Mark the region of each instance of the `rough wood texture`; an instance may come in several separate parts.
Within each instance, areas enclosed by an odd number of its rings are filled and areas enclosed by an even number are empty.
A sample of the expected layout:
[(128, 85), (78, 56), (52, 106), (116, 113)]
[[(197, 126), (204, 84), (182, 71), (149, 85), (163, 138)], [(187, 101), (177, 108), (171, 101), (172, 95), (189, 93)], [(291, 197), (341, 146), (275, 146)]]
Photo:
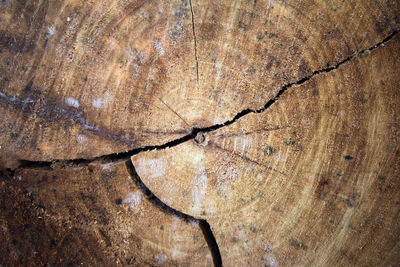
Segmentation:
[(212, 266), (211, 256), (197, 222), (186, 222), (177, 217), (165, 213), (147, 199), (137, 184), (133, 182), (123, 163), (109, 165), (92, 165), (72, 170), (24, 170), (15, 174), (15, 179), (1, 182), (1, 198), (0, 207), (2, 211), (0, 219), (3, 228), (0, 234), (2, 245), (0, 249), (1, 257), (1, 264), (8, 266), (22, 265), (26, 266), (35, 265), (40, 266), (47, 265), (97, 265), (111, 266), (144, 265), (189, 266), (193, 264), (201, 266)]
[(312, 1), (273, 2), (253, 1), (216, 2), (212, 1), (193, 2), (193, 9), (188, 1), (108, 1), (6, 1), (1, 7), (0, 43), (2, 52), (1, 113), (5, 123), (1, 134), (2, 157), (9, 161), (12, 156), (17, 159), (40, 160), (86, 158), (148, 145), (162, 144), (190, 132), (192, 127), (203, 127), (225, 122), (243, 109), (259, 109), (285, 84), (299, 80), (313, 71), (334, 65), (358, 50), (379, 42), (398, 27), (399, 1), (380, 3), (365, 1), (331, 3)]
[(234, 124), (206, 134), (202, 145), (192, 141), (165, 150), (144, 152), (132, 157), (137, 172), (147, 186), (164, 202), (175, 208), (191, 215), (207, 219), (213, 229), (226, 265), (245, 265), (260, 266), (277, 264), (288, 266), (295, 264), (304, 265), (383, 265), (399, 263), (400, 209), (400, 139), (399, 127), (400, 115), (399, 74), (400, 38), (396, 37), (383, 47), (364, 54), (328, 73), (322, 74), (299, 86), (292, 87), (268, 110), (260, 114), (252, 114), (240, 119)]
[[(203, 266), (218, 265), (218, 253), (211, 233), (198, 223), (207, 221), (211, 226), (225, 266), (265, 266), (398, 265), (400, 261), (400, 166), (400, 75), (400, 2), (395, 0), (383, 1), (324, 1), (320, 0), (282, 1), (201, 1), (187, 0), (155, 1), (73, 1), (33, 1), (7, 0), (0, 3), (0, 166), (6, 175), (1, 176), (0, 228), (0, 265), (79, 265), (186, 265)], [(123, 163), (132, 160), (133, 168)]]

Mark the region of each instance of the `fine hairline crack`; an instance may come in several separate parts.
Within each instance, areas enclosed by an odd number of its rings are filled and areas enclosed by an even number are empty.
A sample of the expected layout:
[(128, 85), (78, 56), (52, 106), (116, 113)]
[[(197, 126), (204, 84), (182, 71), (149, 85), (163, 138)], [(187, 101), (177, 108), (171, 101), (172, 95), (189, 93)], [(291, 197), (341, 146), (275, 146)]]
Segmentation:
[(196, 81), (198, 84), (199, 80), (199, 67), (197, 55), (197, 39), (195, 31), (194, 16), (194, 14), (192, 4), (192, 0), (189, 0), (190, 8), (191, 12), (192, 28), (194, 43), (194, 52), (196, 67)]
[(128, 160), (132, 156), (144, 152), (152, 150), (160, 150), (176, 146), (193, 139), (197, 136), (198, 133), (211, 132), (230, 125), (246, 115), (253, 113), (257, 114), (262, 113), (268, 109), (290, 88), (294, 86), (303, 84), (317, 75), (324, 73), (328, 73), (342, 66), (356, 57), (364, 54), (367, 52), (372, 51), (382, 46), (387, 42), (392, 39), (395, 35), (399, 33), (399, 30), (395, 30), (381, 41), (378, 43), (368, 48), (356, 51), (346, 58), (333, 66), (314, 71), (310, 74), (294, 82), (289, 83), (281, 87), (281, 88), (261, 109), (245, 109), (236, 114), (232, 119), (228, 120), (223, 123), (201, 128), (193, 128), (191, 132), (184, 136), (165, 143), (160, 145), (151, 145), (132, 149), (125, 152), (117, 153), (113, 153), (87, 159), (80, 158), (80, 159), (63, 160), (41, 161), (20, 160), (20, 164), (18, 168), (24, 169), (29, 168), (51, 168), (52, 164), (59, 164), (65, 167), (87, 165), (96, 162), (108, 164), (112, 163), (116, 163)]

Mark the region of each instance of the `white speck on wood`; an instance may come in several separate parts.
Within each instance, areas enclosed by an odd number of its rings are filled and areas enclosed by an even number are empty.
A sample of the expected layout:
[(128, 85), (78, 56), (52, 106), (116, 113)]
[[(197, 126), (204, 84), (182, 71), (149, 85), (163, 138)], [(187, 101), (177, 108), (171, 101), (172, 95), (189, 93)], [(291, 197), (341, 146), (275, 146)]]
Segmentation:
[(79, 101), (74, 98), (70, 97), (67, 97), (65, 100), (66, 104), (75, 108), (78, 108), (80, 106)]
[(47, 27), (47, 36), (48, 38), (54, 35), (55, 33), (55, 28), (54, 26), (51, 26)]
[(164, 50), (161, 42), (157, 40), (154, 40), (153, 43), (154, 47), (160, 56), (164, 56)]
[(132, 208), (133, 208), (141, 204), (142, 200), (141, 199), (141, 194), (136, 192), (131, 192), (124, 198), (123, 203), (125, 204), (129, 204), (129, 207)]
[(162, 264), (166, 262), (168, 257), (164, 254), (159, 254), (154, 257), (157, 263), (161, 265)]
[(81, 144), (86, 143), (87, 141), (87, 137), (85, 135), (81, 134), (80, 134), (76, 137), (76, 141)]
[(97, 98), (93, 100), (92, 103), (93, 107), (97, 108), (98, 109), (103, 108), (105, 104), (105, 100), (102, 98)]

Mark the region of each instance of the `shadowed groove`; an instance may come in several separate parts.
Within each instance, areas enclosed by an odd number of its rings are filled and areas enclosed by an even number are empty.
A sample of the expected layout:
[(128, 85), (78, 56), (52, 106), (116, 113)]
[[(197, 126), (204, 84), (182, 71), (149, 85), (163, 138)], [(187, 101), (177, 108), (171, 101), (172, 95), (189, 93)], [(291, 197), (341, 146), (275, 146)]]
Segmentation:
[(78, 165), (86, 165), (92, 162), (110, 163), (128, 160), (130, 157), (139, 153), (156, 149), (158, 150), (176, 146), (195, 138), (198, 133), (203, 132), (211, 132), (232, 124), (241, 118), (249, 114), (253, 113), (257, 114), (262, 113), (267, 110), (289, 89), (294, 86), (303, 84), (317, 75), (324, 73), (328, 73), (342, 66), (356, 57), (364, 54), (367, 52), (372, 51), (382, 46), (396, 35), (398, 34), (400, 30), (395, 30), (381, 41), (374, 45), (368, 48), (354, 52), (349, 56), (335, 65), (322, 69), (314, 71), (309, 75), (302, 78), (294, 82), (289, 83), (281, 87), (274, 97), (267, 101), (263, 108), (257, 109), (245, 109), (236, 114), (233, 118), (223, 123), (201, 128), (193, 128), (191, 133), (179, 138), (160, 145), (153, 145), (136, 148), (120, 153), (114, 153), (86, 159), (59, 160), (55, 159), (52, 161), (38, 161), (20, 160), (20, 164), (19, 168), (49, 168), (54, 163), (60, 164), (66, 167)]
[(173, 147), (195, 138), (200, 132), (211, 132), (234, 123), (239, 119), (251, 113), (259, 114), (265, 111), (271, 107), (288, 89), (294, 86), (303, 84), (317, 75), (330, 72), (340, 67), (350, 61), (354, 58), (381, 47), (399, 33), (398, 29), (380, 42), (366, 49), (360, 50), (353, 53), (349, 56), (335, 65), (314, 71), (309, 75), (297, 81), (289, 83), (280, 88), (274, 97), (267, 101), (263, 107), (259, 109), (245, 109), (236, 114), (232, 119), (220, 124), (216, 124), (208, 127), (198, 128), (193, 128), (189, 134), (161, 145), (148, 146), (137, 148), (121, 153), (115, 153), (88, 159), (59, 160), (49, 161), (27, 161), (21, 160), (20, 168), (39, 168), (46, 169), (51, 168), (54, 163), (60, 164), (64, 167), (79, 165), (88, 165), (89, 163), (97, 161), (101, 163), (112, 163), (124, 161), (132, 179), (139, 187), (144, 194), (153, 204), (164, 212), (177, 217), (187, 222), (198, 222), (212, 255), (215, 266), (222, 266), (222, 261), (218, 245), (209, 225), (207, 221), (190, 216), (167, 205), (152, 193), (149, 188), (145, 185), (137, 174), (133, 165), (130, 159), (131, 156), (146, 151), (157, 149), (163, 149)]
[(203, 234), (212, 256), (213, 262), (215, 267), (219, 267), (222, 266), (222, 260), (218, 245), (209, 224), (206, 220), (202, 219), (198, 219), (194, 217), (177, 210), (169, 206), (163, 202), (156, 196), (152, 193), (150, 189), (145, 185), (137, 173), (133, 164), (129, 158), (125, 163), (127, 169), (133, 181), (139, 188), (146, 198), (157, 208), (166, 213), (176, 217), (188, 223), (194, 222), (198, 224)]

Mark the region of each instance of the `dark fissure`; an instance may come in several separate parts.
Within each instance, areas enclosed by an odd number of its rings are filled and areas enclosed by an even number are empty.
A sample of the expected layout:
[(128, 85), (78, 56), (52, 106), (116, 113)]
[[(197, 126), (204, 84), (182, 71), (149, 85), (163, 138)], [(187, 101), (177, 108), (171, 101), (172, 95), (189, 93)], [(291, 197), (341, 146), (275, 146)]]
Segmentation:
[(146, 151), (155, 150), (159, 150), (176, 146), (181, 144), (187, 141), (195, 139), (198, 133), (211, 132), (230, 125), (234, 123), (241, 118), (251, 113), (262, 113), (269, 109), (274, 103), (278, 101), (283, 94), (290, 88), (294, 86), (303, 84), (317, 75), (324, 73), (328, 73), (336, 69), (350, 61), (354, 58), (363, 54), (369, 51), (372, 51), (380, 47), (393, 38), (400, 30), (395, 30), (380, 42), (368, 48), (354, 52), (349, 56), (335, 65), (322, 69), (314, 71), (309, 75), (302, 78), (294, 82), (289, 83), (281, 87), (274, 97), (269, 100), (261, 109), (245, 109), (236, 114), (232, 119), (220, 124), (217, 124), (201, 128), (192, 128), (192, 131), (187, 135), (160, 145), (154, 145), (135, 148), (125, 152), (109, 154), (87, 159), (83, 159), (61, 160), (55, 159), (52, 161), (36, 161), (20, 160), (19, 168), (49, 168), (54, 163), (58, 163), (66, 167), (80, 165), (86, 165), (92, 162), (109, 163), (126, 161), (132, 156)]
[[(252, 113), (262, 113), (267, 110), (290, 88), (294, 86), (303, 84), (317, 75), (330, 72), (342, 66), (356, 57), (379, 48), (399, 33), (399, 30), (395, 30), (380, 42), (368, 48), (356, 51), (346, 58), (336, 64), (336, 65), (313, 71), (310, 75), (304, 77), (294, 82), (289, 83), (281, 87), (279, 91), (260, 109), (246, 109), (239, 112), (231, 119), (223, 123), (201, 128), (193, 128), (190, 133), (182, 137), (160, 145), (154, 145), (141, 147), (132, 149), (126, 152), (109, 154), (87, 159), (58, 160), (48, 161), (36, 161), (20, 160), (19, 168), (25, 169), (30, 168), (51, 169), (52, 164), (57, 163), (65, 168), (83, 165), (85, 166), (92, 162), (109, 163), (126, 162), (126, 166), (133, 180), (139, 187), (145, 196), (157, 207), (166, 213), (176, 216), (187, 222), (193, 221), (198, 222), (212, 255), (215, 266), (222, 266), (222, 260), (219, 248), (210, 226), (206, 220), (198, 219), (174, 209), (164, 203), (151, 192), (149, 188), (145, 185), (137, 174), (131, 161), (130, 157), (139, 153), (152, 150), (159, 150), (176, 146), (181, 144), (190, 140), (194, 140), (198, 134), (214, 131), (234, 123), (241, 118)], [(189, 1), (192, 15), (192, 27), (194, 38), (194, 44), (196, 64), (196, 70), (197, 80), (199, 80), (197, 54), (197, 48), (192, 5), (191, 1)], [(8, 176), (14, 176), (14, 170), (8, 170)]]
[(214, 235), (209, 224), (206, 220), (202, 219), (198, 219), (194, 217), (177, 210), (169, 206), (163, 202), (156, 196), (152, 193), (150, 189), (145, 185), (137, 173), (131, 160), (126, 160), (125, 164), (130, 175), (135, 184), (138, 186), (141, 191), (152, 204), (164, 212), (179, 218), (184, 221), (189, 223), (192, 222), (196, 222), (199, 226), (203, 234), (205, 240), (208, 246), (212, 256), (214, 266), (218, 267), (222, 266), (222, 260), (219, 248)]

